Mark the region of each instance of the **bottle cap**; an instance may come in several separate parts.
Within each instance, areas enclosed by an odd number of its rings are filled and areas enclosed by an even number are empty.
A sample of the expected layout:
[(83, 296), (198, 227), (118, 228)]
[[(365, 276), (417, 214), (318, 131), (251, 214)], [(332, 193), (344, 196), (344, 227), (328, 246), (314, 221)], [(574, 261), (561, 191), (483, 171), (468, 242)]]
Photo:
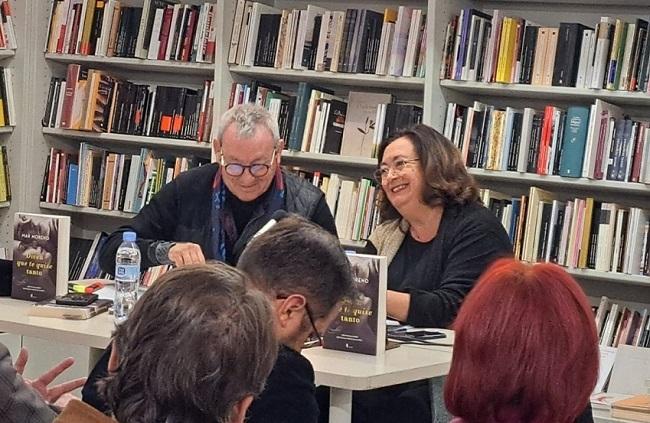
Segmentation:
[(123, 233), (123, 241), (135, 242), (136, 240), (136, 233), (132, 231), (128, 231)]

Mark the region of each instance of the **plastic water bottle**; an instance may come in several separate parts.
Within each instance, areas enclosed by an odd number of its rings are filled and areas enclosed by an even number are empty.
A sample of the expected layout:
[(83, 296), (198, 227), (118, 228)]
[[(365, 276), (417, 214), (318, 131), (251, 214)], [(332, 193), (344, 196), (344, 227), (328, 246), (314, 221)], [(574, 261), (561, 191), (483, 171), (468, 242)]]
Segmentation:
[(140, 270), (141, 256), (140, 251), (136, 243), (136, 233), (131, 231), (123, 232), (123, 241), (117, 251), (116, 257), (115, 280), (115, 289), (114, 312), (115, 319), (118, 323), (127, 319), (137, 300), (139, 279), (140, 279)]

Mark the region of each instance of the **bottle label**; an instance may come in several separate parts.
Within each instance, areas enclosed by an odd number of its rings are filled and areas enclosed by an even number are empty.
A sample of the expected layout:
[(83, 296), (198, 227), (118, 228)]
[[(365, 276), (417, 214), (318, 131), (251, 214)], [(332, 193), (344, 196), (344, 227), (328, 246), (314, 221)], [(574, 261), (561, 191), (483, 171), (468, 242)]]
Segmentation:
[(139, 280), (140, 274), (140, 265), (116, 265), (116, 278), (118, 279), (135, 280)]

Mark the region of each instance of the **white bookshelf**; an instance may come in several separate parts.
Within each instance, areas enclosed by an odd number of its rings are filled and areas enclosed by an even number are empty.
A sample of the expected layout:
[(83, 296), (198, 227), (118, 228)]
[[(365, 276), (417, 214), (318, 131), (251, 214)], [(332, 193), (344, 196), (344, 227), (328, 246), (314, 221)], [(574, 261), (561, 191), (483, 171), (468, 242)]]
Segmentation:
[(604, 180), (593, 180), (586, 178), (571, 178), (554, 175), (541, 175), (530, 173), (523, 173), (512, 171), (498, 171), (470, 168), (468, 172), (483, 184), (488, 184), (492, 182), (526, 184), (534, 186), (553, 188), (559, 188), (563, 190), (568, 190), (577, 189), (583, 191), (596, 193), (603, 192), (615, 193), (650, 198), (650, 185), (639, 183), (624, 182)]
[(650, 277), (641, 275), (631, 275), (615, 272), (601, 272), (590, 269), (573, 269), (567, 268), (566, 271), (576, 278), (593, 281), (599, 281), (610, 282), (620, 284), (641, 285), (646, 287), (650, 287)]
[(317, 164), (325, 167), (332, 166), (345, 166), (356, 167), (363, 171), (371, 172), (377, 166), (377, 159), (360, 157), (346, 156), (332, 154), (314, 153), (298, 151), (292, 151), (286, 150), (282, 152), (283, 161), (290, 163), (304, 163)]
[(10, 126), (3, 126), (5, 127), (0, 127), (0, 134), (9, 134), (13, 132), (14, 131), (14, 127)]
[(479, 95), (484, 96), (511, 98), (523, 98), (550, 101), (592, 102), (598, 99), (624, 106), (650, 106), (650, 94), (641, 92), (616, 91), (603, 89), (598, 89), (567, 87), (545, 86), (521, 84), (489, 83), (449, 80), (442, 80), (439, 85), (449, 90), (473, 96)]
[(208, 77), (212, 77), (214, 72), (214, 64), (174, 61), (153, 60), (134, 58), (110, 57), (105, 57), (88, 55), (66, 54), (46, 53), (45, 58), (50, 61), (64, 63), (64, 64), (75, 63), (81, 64), (87, 66), (94, 66), (118, 68), (143, 72), (150, 72), (169, 73), (180, 72), (184, 74), (197, 75), (202, 75)]
[(15, 56), (15, 50), (7, 49), (0, 49), (0, 60), (1, 60), (13, 57)]
[(383, 88), (397, 90), (407, 90), (420, 91), (424, 89), (425, 82), (424, 78), (412, 77), (406, 77), (384, 76), (369, 74), (344, 73), (325, 71), (321, 72), (312, 70), (277, 69), (268, 67), (242, 66), (236, 65), (229, 67), (231, 73), (255, 79), (261, 79), (271, 81), (278, 81), (293, 82), (300, 81), (311, 82), (319, 84), (348, 86), (352, 87), (375, 88)]
[(0, 202), (0, 209), (2, 208), (6, 208), (10, 207), (11, 203), (9, 202)]
[(201, 143), (191, 140), (183, 140), (167, 138), (140, 136), (124, 134), (108, 133), (102, 133), (54, 128), (43, 128), (43, 134), (59, 137), (85, 141), (97, 144), (103, 143), (113, 145), (120, 145), (140, 148), (141, 147), (158, 148), (180, 150), (185, 150), (189, 152), (210, 152), (211, 148), (210, 143)]
[(135, 213), (99, 209), (91, 207), (84, 207), (71, 205), (52, 203), (44, 202), (40, 202), (40, 208), (43, 209), (75, 214), (80, 214), (126, 219), (131, 218), (137, 214)]

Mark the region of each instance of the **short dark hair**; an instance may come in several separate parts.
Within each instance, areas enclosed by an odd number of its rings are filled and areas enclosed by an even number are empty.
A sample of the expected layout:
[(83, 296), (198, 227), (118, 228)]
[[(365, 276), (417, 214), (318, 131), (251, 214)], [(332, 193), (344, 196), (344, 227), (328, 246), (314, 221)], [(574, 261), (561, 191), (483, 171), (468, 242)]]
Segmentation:
[[(422, 197), (424, 203), (432, 206), (443, 205), (462, 204), (480, 201), (478, 187), (473, 177), (468, 173), (459, 151), (453, 143), (433, 128), (423, 124), (419, 124), (398, 132), (380, 143), (378, 154), (378, 164), (381, 164), (385, 150), (391, 143), (400, 138), (406, 137), (413, 143), (420, 166), (423, 170), (425, 181)], [(381, 188), (378, 200), (382, 220), (390, 220), (402, 217), (399, 213), (391, 204)]]
[(275, 296), (297, 294), (304, 295), (313, 308), (315, 315), (319, 317), (327, 315), (343, 296), (350, 292), (352, 285), (352, 279), (349, 261), (337, 238), (315, 224), (297, 215), (292, 215), (279, 222), (268, 231), (254, 239), (247, 246), (238, 262), (238, 268), (249, 274), (253, 283), (259, 288)]
[(255, 289), (247, 289), (247, 277), (240, 271), (223, 263), (179, 267), (163, 275), (139, 300), (128, 320), (116, 328), (114, 339), (119, 362), (117, 371), (105, 380), (101, 389), (119, 422), (225, 422), (229, 420), (233, 406), (247, 396), (260, 394), (277, 356), (277, 344), (274, 333), (270, 302), (263, 293)]

